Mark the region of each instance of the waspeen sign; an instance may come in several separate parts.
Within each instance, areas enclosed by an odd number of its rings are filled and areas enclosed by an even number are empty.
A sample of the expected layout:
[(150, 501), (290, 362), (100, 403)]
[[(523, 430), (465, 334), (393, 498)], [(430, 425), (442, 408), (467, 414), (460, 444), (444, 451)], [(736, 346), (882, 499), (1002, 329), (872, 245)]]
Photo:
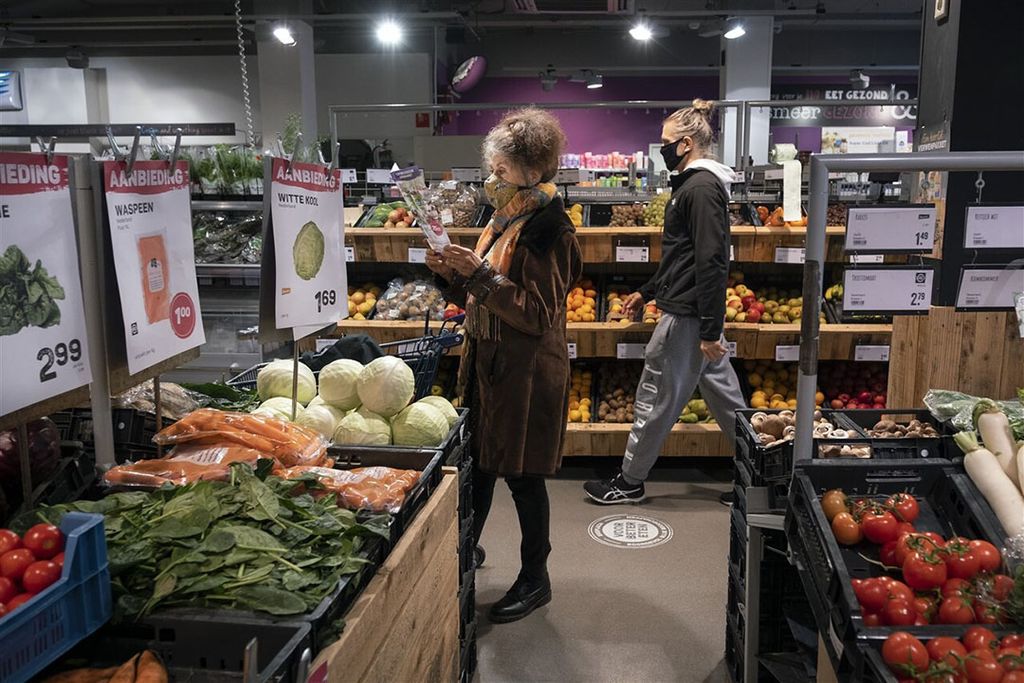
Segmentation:
[[(821, 126), (825, 125), (856, 126), (881, 126), (916, 127), (917, 106), (900, 105), (900, 101), (916, 98), (916, 88), (897, 87), (894, 94), (889, 87), (870, 88), (859, 90), (833, 86), (778, 86), (773, 89), (772, 100), (791, 100), (792, 104), (771, 106), (771, 126)], [(800, 104), (800, 100), (835, 100), (835, 105), (821, 106)]]

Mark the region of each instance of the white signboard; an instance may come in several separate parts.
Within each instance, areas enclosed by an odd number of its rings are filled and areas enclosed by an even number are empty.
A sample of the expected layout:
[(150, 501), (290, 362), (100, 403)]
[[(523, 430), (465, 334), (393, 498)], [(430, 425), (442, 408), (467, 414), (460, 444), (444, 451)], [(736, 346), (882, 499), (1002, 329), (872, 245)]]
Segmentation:
[(366, 170), (366, 182), (369, 184), (393, 185), (390, 169), (371, 169)]
[(344, 169), (340, 169), (341, 175), (341, 182), (344, 184), (355, 184), (357, 181), (357, 174), (356, 169), (352, 168), (348, 168)]
[(934, 270), (928, 269), (878, 268), (880, 269), (847, 269), (844, 274), (843, 309), (849, 312), (928, 312), (931, 301)]
[(425, 263), (427, 249), (423, 248), (409, 247), (407, 254), (407, 262), (410, 263), (421, 264)]
[(649, 262), (649, 247), (643, 246), (616, 246), (616, 262), (626, 262), (645, 263)]
[(107, 161), (102, 165), (113, 258), (121, 304), (129, 372), (134, 374), (173, 356), (203, 344), (205, 339), (199, 304), (194, 255), (190, 201), (190, 185), (187, 162), (179, 161), (173, 171), (165, 161), (138, 161), (128, 175), (125, 162)]
[(645, 357), (645, 353), (646, 345), (642, 343), (617, 343), (616, 354), (617, 359), (641, 359)]
[(876, 361), (887, 362), (889, 359), (890, 347), (887, 345), (855, 345), (854, 360), (860, 362)]
[(68, 156), (55, 156), (49, 162), (43, 154), (0, 153), (0, 416), (88, 384), (91, 380), (77, 247), (68, 177)]
[(895, 151), (895, 128), (887, 126), (841, 127), (827, 126), (821, 128), (821, 154), (863, 154)]
[(460, 182), (480, 182), (482, 179), (481, 169), (478, 167), (474, 168), (452, 168), (451, 170), (453, 179)]
[(775, 360), (779, 362), (793, 362), (799, 360), (800, 347), (797, 345), (777, 345), (775, 348)]
[(1024, 249), (1024, 204), (1015, 206), (968, 206), (966, 216), (964, 247), (978, 249)]
[(289, 165), (287, 160), (276, 158), (272, 160), (271, 208), (275, 261), (275, 322), (277, 329), (330, 325), (347, 316), (347, 270), (342, 249), (344, 236), (340, 173), (337, 169), (331, 172), (321, 165), (294, 162)]
[(805, 260), (805, 248), (801, 247), (776, 247), (775, 251), (774, 260), (776, 263), (795, 264), (803, 264)]
[(956, 307), (960, 308), (1013, 309), (1016, 295), (1024, 292), (1024, 268), (969, 268), (965, 267), (962, 271), (958, 290)]
[(850, 251), (931, 251), (934, 245), (936, 221), (936, 209), (935, 205), (923, 206), (893, 206), (850, 207), (848, 214), (845, 248)]

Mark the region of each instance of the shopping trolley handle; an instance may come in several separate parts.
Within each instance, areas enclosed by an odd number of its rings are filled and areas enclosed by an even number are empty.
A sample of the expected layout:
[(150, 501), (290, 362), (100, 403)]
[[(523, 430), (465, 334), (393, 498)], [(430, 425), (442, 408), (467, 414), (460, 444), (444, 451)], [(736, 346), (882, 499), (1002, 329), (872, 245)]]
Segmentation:
[(463, 334), (451, 331), (437, 336), (435, 339), (442, 349), (445, 349), (461, 345), (465, 339)]

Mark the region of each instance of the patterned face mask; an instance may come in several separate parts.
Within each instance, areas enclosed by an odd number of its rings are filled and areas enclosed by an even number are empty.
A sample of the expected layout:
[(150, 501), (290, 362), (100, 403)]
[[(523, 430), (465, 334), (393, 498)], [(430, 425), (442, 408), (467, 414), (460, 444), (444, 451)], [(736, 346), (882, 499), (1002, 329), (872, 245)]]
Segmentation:
[(485, 181), (483, 187), (486, 196), (489, 202), (496, 210), (502, 208), (509, 203), (512, 199), (521, 189), (526, 189), (503, 180), (493, 173)]

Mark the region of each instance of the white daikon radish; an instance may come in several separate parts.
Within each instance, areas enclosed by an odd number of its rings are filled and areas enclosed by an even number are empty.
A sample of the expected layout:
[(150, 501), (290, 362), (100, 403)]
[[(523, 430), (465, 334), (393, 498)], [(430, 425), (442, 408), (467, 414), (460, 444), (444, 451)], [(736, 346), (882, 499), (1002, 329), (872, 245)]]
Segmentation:
[(1009, 537), (1017, 536), (1024, 528), (1024, 496), (1003, 470), (995, 455), (988, 450), (980, 447), (974, 432), (960, 432), (954, 438), (957, 444), (965, 453), (964, 466), (968, 474), (993, 510)]
[(985, 448), (996, 457), (1003, 470), (1020, 491), (1021, 482), (1016, 461), (1017, 449), (1008, 419), (996, 403), (988, 399), (981, 399), (975, 407), (973, 415), (975, 427), (980, 435)]
[(1016, 461), (1018, 474), (1019, 478), (1019, 482), (1024, 482), (1024, 444), (1017, 444), (1019, 447), (1017, 451)]

